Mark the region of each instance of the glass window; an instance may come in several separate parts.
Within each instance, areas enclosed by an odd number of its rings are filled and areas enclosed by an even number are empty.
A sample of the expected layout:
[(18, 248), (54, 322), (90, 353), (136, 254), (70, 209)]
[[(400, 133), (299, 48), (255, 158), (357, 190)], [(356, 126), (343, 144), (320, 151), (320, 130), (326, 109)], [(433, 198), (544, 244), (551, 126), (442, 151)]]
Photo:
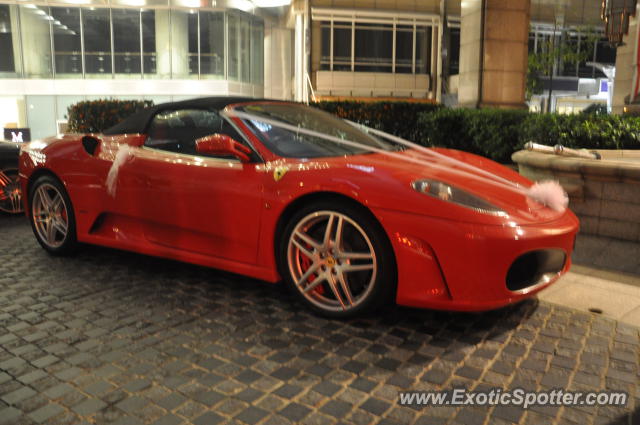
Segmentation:
[[(198, 45), (197, 10), (186, 11), (170, 10), (172, 11), (156, 10), (156, 31), (158, 63), (158, 74), (172, 78), (198, 78)], [(170, 75), (167, 70), (171, 70)]]
[[(238, 110), (275, 120), (294, 126), (380, 149), (393, 149), (392, 145), (367, 134), (341, 119), (318, 109), (300, 105), (282, 104), (255, 104), (244, 107), (239, 107)], [(247, 123), (253, 131), (270, 150), (280, 156), (300, 158), (329, 157), (367, 153), (369, 150), (341, 144), (325, 139), (291, 131), (256, 120), (249, 120)]]
[(246, 82), (251, 82), (250, 56), (250, 22), (242, 18), (240, 21), (240, 67), (241, 81)]
[(37, 95), (33, 96), (26, 96), (27, 114), (28, 125), (31, 130), (31, 139), (34, 140), (54, 136), (57, 132), (55, 116), (53, 112), (55, 109), (55, 96), (44, 96)]
[(224, 13), (220, 12), (214, 12), (200, 11), (200, 71), (202, 75), (224, 77), (224, 42), (225, 38), (224, 29)]
[(333, 66), (333, 70), (338, 71), (350, 71), (352, 62), (351, 58), (352, 22), (334, 22)]
[(204, 110), (179, 110), (177, 111), (164, 111), (154, 117), (148, 131), (148, 138), (144, 145), (154, 148), (174, 152), (193, 155), (201, 155), (196, 152), (195, 143), (196, 139), (221, 132), (223, 121), (217, 112)]
[(536, 43), (535, 39), (536, 35), (534, 32), (530, 32), (529, 34), (528, 41), (528, 53), (530, 54), (535, 52)]
[(232, 80), (237, 80), (239, 76), (239, 38), (238, 34), (240, 30), (239, 20), (234, 14), (227, 14), (228, 22), (228, 51), (229, 49), (228, 58), (228, 78)]
[(154, 10), (144, 10), (141, 12), (142, 32), (143, 69), (143, 73), (148, 74), (155, 74), (157, 70), (156, 37), (155, 12)]
[(396, 64), (395, 73), (412, 73), (413, 53), (414, 49), (413, 42), (413, 26), (399, 25), (396, 28)]
[(52, 78), (52, 68), (51, 43), (50, 36), (50, 23), (54, 19), (50, 15), (50, 9), (46, 6), (38, 6), (31, 4), (20, 7), (20, 12), (21, 32), (23, 63), (25, 76), (29, 78)]
[[(4, 127), (5, 128), (12, 126), (20, 128), (28, 127), (25, 121), (24, 106), (25, 106), (24, 96), (0, 96), (0, 133)], [(4, 136), (1, 132), (0, 139)]]
[(321, 22), (321, 51), (320, 66), (320, 70), (330, 70), (330, 50), (331, 46), (330, 33), (331, 29), (330, 26), (330, 22)]
[(449, 75), (454, 75), (459, 74), (460, 50), (460, 28), (451, 28), (450, 31), (449, 56), (448, 58), (449, 64)]
[(416, 55), (415, 74), (427, 74), (430, 72), (431, 34), (432, 30), (431, 27), (416, 27)]
[(375, 24), (357, 23), (355, 27), (355, 71), (374, 72), (392, 72), (393, 43), (393, 25)]
[(13, 43), (13, 36), (14, 30), (12, 29), (11, 16), (11, 5), (0, 5), (0, 73), (15, 73), (15, 63)]
[(251, 63), (252, 73), (251, 79), (254, 84), (263, 85), (264, 81), (264, 26), (262, 22), (254, 21), (252, 24), (252, 45), (251, 49), (252, 53)]
[(194, 75), (199, 75), (198, 49), (198, 13), (195, 11), (191, 11), (188, 16), (188, 64), (189, 74)]
[[(573, 33), (565, 32), (561, 34), (560, 39), (563, 46), (570, 51), (577, 52), (585, 46), (581, 46), (578, 34), (574, 32)], [(565, 76), (569, 76), (573, 77), (577, 76), (577, 68), (578, 64), (576, 62), (564, 61), (561, 65), (560, 71), (560, 75)]]
[(83, 32), (84, 36), (85, 64), (85, 70), (86, 74), (94, 74), (103, 75), (112, 73), (110, 14), (109, 9), (95, 8), (82, 9)]
[(602, 39), (597, 42), (596, 51), (596, 62), (607, 64), (615, 64), (616, 60), (616, 48), (609, 43), (607, 39)]
[(80, 20), (80, 10), (77, 8), (65, 8), (51, 7), (51, 13), (52, 17), (61, 24), (53, 26), (54, 49), (56, 76), (62, 78), (66, 73), (73, 77), (76, 74), (82, 74), (81, 37)]
[(140, 11), (129, 9), (111, 9), (112, 19), (114, 50), (114, 64), (115, 72), (119, 74), (140, 74), (141, 70), (141, 55), (140, 32)]
[(68, 120), (68, 108), (73, 105), (84, 100), (84, 96), (57, 95), (56, 98), (56, 110), (57, 114), (56, 116), (56, 120)]

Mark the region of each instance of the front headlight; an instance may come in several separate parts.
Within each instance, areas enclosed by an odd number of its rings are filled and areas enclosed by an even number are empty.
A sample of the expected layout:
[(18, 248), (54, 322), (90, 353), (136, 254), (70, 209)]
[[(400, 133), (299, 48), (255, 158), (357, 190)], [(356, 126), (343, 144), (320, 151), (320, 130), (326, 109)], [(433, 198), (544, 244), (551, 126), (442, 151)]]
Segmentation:
[(504, 211), (488, 202), (465, 191), (454, 186), (438, 181), (425, 179), (416, 181), (412, 183), (412, 187), (419, 192), (435, 197), (441, 200), (451, 202), (476, 211), (482, 213), (494, 215), (507, 215)]

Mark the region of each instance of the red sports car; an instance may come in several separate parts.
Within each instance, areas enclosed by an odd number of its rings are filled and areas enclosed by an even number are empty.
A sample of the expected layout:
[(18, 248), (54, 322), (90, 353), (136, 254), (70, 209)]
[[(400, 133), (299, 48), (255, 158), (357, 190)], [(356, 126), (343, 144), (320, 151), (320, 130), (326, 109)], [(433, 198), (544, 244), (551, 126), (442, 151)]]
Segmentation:
[(284, 280), (308, 307), (328, 316), (347, 317), (387, 302), (416, 307), (457, 310), (487, 310), (513, 303), (535, 294), (567, 271), (579, 220), (568, 210), (554, 210), (536, 201), (521, 190), (534, 184), (515, 172), (485, 158), (459, 151), (440, 149), (422, 151), (389, 141), (322, 111), (296, 103), (239, 98), (217, 97), (163, 104), (142, 111), (101, 134), (67, 135), (25, 144), (20, 155), (20, 173), (25, 209), (41, 247), (55, 255), (71, 253), (79, 242), (106, 246), (213, 267), (273, 282)]

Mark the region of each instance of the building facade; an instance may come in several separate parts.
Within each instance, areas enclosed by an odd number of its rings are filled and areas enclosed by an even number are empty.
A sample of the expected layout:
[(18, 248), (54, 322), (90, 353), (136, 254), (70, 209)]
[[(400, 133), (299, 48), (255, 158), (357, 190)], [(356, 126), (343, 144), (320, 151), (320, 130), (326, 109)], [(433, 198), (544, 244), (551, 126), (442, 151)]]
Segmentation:
[[(109, 2), (86, 0), (69, 1), (0, 3), (0, 126), (30, 127), (33, 139), (56, 134), (64, 120), (68, 106), (79, 101), (103, 98), (148, 99), (156, 103), (200, 96), (221, 94), (291, 98), (291, 30), (280, 24), (282, 18), (249, 2), (225, 1), (204, 2), (189, 0), (179, 1), (113, 0)], [(269, 64), (265, 66), (265, 54), (269, 55)]]
[[(53, 135), (62, 128), (68, 106), (78, 101), (103, 98), (146, 99), (161, 102), (208, 95), (237, 95), (306, 101), (321, 98), (408, 98), (474, 107), (483, 106), (525, 107), (523, 95), (527, 69), (527, 55), (544, 49), (549, 40), (585, 47), (583, 34), (587, 26), (601, 32), (600, 0), (514, 0), (506, 3), (483, 0), (267, 0), (0, 0), (0, 127), (29, 127), (33, 139)], [(554, 103), (569, 113), (603, 98), (600, 81), (606, 77), (596, 68), (582, 63), (559, 63), (553, 69)], [(603, 42), (593, 45), (593, 62), (614, 63), (615, 57)], [(534, 97), (531, 105), (542, 109), (546, 96)]]

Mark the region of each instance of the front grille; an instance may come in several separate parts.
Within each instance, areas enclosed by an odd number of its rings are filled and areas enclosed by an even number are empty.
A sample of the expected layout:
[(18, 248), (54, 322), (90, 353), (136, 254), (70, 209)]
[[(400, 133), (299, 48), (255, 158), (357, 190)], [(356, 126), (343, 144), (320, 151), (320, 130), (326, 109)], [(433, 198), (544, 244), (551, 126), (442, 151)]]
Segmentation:
[(506, 285), (509, 290), (514, 291), (519, 291), (542, 282), (546, 278), (554, 276), (563, 269), (566, 261), (566, 255), (564, 251), (560, 249), (543, 249), (528, 252), (518, 257), (513, 263), (509, 269), (506, 279)]

